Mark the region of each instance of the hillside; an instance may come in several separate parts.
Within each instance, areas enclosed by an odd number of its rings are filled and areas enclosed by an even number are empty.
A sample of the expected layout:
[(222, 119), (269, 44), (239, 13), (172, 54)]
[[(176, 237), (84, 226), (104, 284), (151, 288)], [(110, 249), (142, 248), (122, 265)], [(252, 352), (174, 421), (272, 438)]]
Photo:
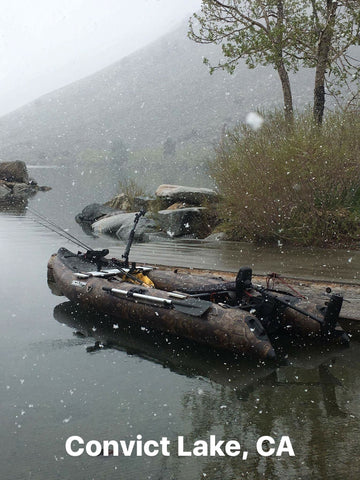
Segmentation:
[[(0, 119), (0, 159), (7, 161), (21, 159), (32, 164), (95, 164), (100, 161), (115, 165), (122, 170), (125, 166), (136, 169), (149, 165), (149, 171), (167, 168), (176, 158), (176, 174), (182, 171), (182, 159), (191, 158), (189, 163), (199, 162), (199, 152), (207, 152), (219, 136), (224, 125), (229, 126), (244, 118), (247, 112), (259, 108), (264, 109), (281, 104), (282, 97), (277, 74), (268, 67), (249, 71), (244, 64), (232, 76), (224, 72), (217, 72), (211, 76), (202, 62), (203, 55), (218, 58), (218, 47), (197, 45), (186, 38), (187, 26), (185, 21), (178, 29), (146, 47), (89, 77), (46, 95)], [(297, 104), (303, 105), (311, 99), (311, 71), (297, 73), (294, 84), (294, 97)], [(168, 152), (164, 154), (164, 144), (167, 140)], [(174, 172), (172, 164), (170, 170)]]

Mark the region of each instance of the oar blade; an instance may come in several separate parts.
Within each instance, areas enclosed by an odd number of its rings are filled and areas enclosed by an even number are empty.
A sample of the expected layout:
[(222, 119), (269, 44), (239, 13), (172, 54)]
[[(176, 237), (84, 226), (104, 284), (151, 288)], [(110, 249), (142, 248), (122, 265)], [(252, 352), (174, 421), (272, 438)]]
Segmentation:
[(213, 303), (195, 298), (185, 298), (187, 299), (174, 301), (171, 302), (174, 309), (180, 312), (193, 316), (200, 317), (208, 311), (211, 307)]

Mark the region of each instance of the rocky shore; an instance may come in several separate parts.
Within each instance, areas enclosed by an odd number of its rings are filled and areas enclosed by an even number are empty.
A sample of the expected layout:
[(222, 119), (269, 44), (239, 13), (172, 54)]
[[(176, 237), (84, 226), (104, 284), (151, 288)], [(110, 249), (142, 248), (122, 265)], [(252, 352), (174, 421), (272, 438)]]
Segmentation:
[[(134, 212), (144, 209), (146, 213), (139, 221), (135, 234), (135, 240), (142, 242), (167, 238), (176, 238), (180, 237), (204, 239), (211, 235), (217, 224), (217, 219), (211, 207), (217, 202), (218, 195), (214, 190), (176, 185), (160, 185), (152, 197), (140, 197), (130, 198), (122, 193), (116, 196), (104, 204), (92, 204), (85, 207), (76, 217), (76, 221), (81, 224), (87, 233), (91, 232), (96, 235), (103, 234), (113, 235), (122, 240), (127, 239), (132, 228), (134, 220)], [(212, 239), (218, 239), (220, 234), (213, 234)]]
[(16, 161), (12, 162), (0, 162), (0, 201), (4, 204), (25, 200), (37, 192), (50, 190), (51, 187), (39, 186), (35, 180), (29, 177), (27, 168), (25, 162), (21, 161)]

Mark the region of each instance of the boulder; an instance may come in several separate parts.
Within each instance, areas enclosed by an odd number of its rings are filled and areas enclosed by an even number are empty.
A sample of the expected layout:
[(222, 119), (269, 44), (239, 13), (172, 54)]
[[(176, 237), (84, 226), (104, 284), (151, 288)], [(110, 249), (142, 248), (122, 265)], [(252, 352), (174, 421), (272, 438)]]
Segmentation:
[(162, 200), (165, 204), (169, 205), (180, 202), (183, 202), (189, 205), (200, 206), (205, 202), (214, 200), (217, 196), (217, 193), (213, 190), (206, 188), (199, 188), (175, 185), (165, 185), (165, 184), (158, 187), (155, 193), (156, 197)]
[(155, 199), (147, 196), (138, 196), (130, 197), (124, 193), (120, 193), (104, 204), (114, 209), (132, 212), (133, 211), (138, 211), (142, 209), (149, 210), (151, 204)]
[(76, 215), (75, 219), (77, 223), (87, 222), (88, 223), (92, 223), (104, 216), (114, 211), (114, 209), (106, 205), (102, 205), (97, 203), (93, 203), (85, 207), (80, 214)]
[(129, 215), (126, 213), (121, 213), (117, 212), (115, 213), (111, 213), (104, 216), (99, 219), (92, 224), (92, 229), (94, 233), (99, 234), (115, 234), (122, 224), (124, 215)]
[(125, 211), (130, 209), (130, 201), (127, 195), (123, 193), (120, 193), (104, 204), (105, 206), (109, 207), (114, 210), (125, 210)]
[[(134, 240), (140, 242), (145, 241), (149, 241), (149, 234), (153, 232), (157, 229), (156, 225), (153, 219), (147, 218), (146, 216), (140, 218), (135, 231)], [(134, 224), (134, 214), (130, 214), (130, 217), (125, 218), (120, 228), (117, 230), (116, 235), (120, 240), (127, 241)]]
[(29, 182), (29, 178), (25, 162), (21, 161), (16, 161), (12, 162), (0, 162), (0, 179), (10, 182), (16, 182), (28, 184)]
[[(95, 234), (116, 234), (116, 236), (122, 240), (127, 240), (130, 232), (134, 224), (135, 213), (116, 213), (107, 215), (104, 217), (93, 223), (92, 228)], [(156, 228), (155, 222), (146, 216), (140, 218), (136, 229), (134, 239), (138, 241), (142, 241), (145, 233), (154, 231)]]
[(132, 202), (132, 206), (135, 211), (138, 211), (142, 209), (146, 211), (147, 211), (151, 208), (151, 204), (154, 202), (154, 198), (146, 196), (138, 196), (134, 197)]
[(193, 234), (197, 237), (203, 238), (202, 237), (209, 232), (208, 219), (208, 210), (204, 207), (191, 207), (187, 208), (161, 210), (158, 213), (158, 221), (159, 227), (171, 237), (176, 237)]
[(9, 195), (11, 194), (11, 189), (5, 185), (1, 183), (0, 184), (0, 199), (4, 199)]

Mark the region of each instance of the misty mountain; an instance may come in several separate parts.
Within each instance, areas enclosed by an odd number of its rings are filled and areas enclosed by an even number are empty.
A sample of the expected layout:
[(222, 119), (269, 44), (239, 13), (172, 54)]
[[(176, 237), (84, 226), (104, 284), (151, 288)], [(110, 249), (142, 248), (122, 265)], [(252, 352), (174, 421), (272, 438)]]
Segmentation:
[[(169, 165), (176, 152), (191, 152), (195, 160), (201, 151), (208, 152), (219, 137), (224, 126), (231, 126), (244, 118), (248, 112), (258, 109), (266, 110), (282, 103), (280, 83), (274, 69), (261, 67), (251, 71), (242, 63), (233, 75), (219, 70), (210, 76), (208, 69), (202, 62), (202, 56), (208, 56), (216, 61), (221, 53), (218, 47), (198, 45), (186, 38), (187, 23), (183, 23), (176, 30), (144, 48), (97, 73), (44, 96), (0, 119), (0, 160), (7, 161), (20, 159), (32, 164), (63, 164), (108, 162), (123, 166), (132, 163), (143, 168), (146, 163), (160, 162), (162, 169)], [(295, 104), (303, 105), (311, 101), (312, 81), (312, 71), (302, 71), (293, 78)], [(177, 173), (182, 167), (177, 165)]]

